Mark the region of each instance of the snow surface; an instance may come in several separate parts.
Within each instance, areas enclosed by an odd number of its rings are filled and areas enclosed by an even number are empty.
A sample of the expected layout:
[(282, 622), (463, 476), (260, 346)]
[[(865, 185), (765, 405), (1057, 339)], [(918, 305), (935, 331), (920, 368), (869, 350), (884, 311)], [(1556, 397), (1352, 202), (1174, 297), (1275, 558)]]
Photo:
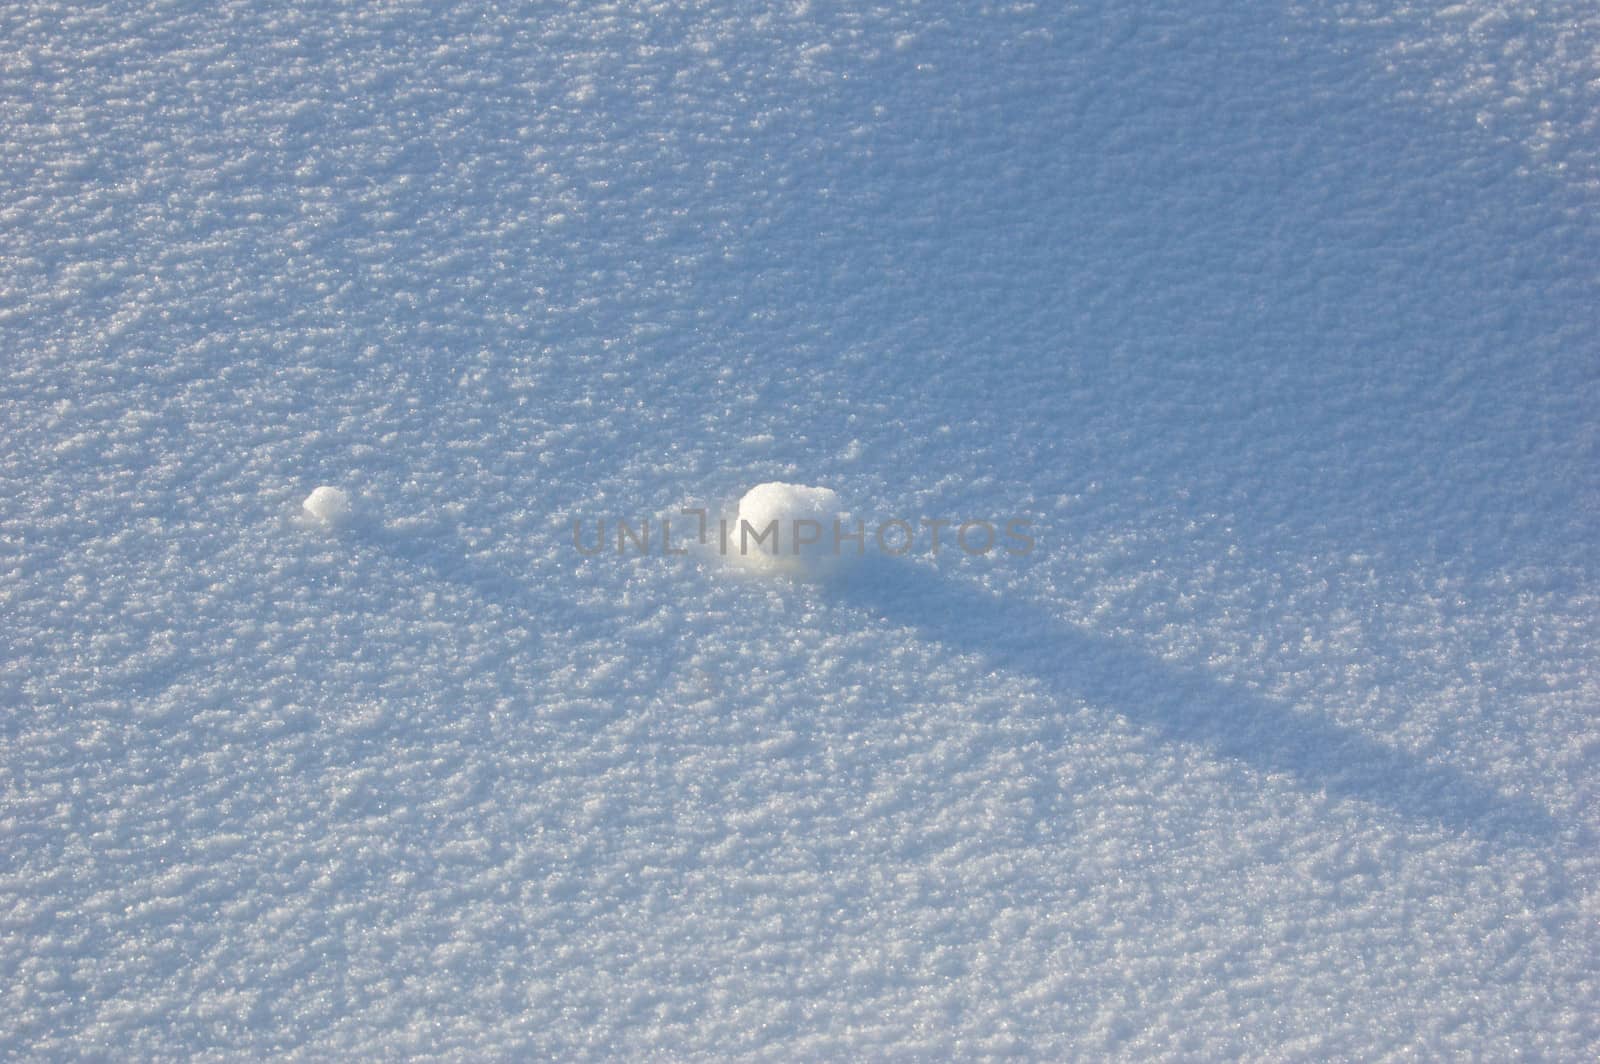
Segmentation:
[[(1600, 1035), (1600, 336), (1599, 8), (1590, 3), (830, 3), (61, 5), (23, 0), (0, 8), (0, 1048), (0, 1056), (403, 1058), (1351, 1057), (1592, 1059)], [(879, 556), (823, 582), (754, 578), (707, 555), (575, 550), (573, 520), (641, 521), (695, 507), (728, 513), (753, 485), (826, 485), (863, 516), (1035, 522), (1030, 554)], [(321, 484), (360, 498), (360, 522), (308, 522), (302, 501)]]

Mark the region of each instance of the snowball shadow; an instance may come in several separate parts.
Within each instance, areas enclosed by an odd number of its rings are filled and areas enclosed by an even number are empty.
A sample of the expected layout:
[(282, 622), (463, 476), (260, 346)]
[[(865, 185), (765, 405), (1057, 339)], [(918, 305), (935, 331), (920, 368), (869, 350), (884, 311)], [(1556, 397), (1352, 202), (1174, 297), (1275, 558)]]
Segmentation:
[(411, 565), (435, 579), (465, 587), (486, 602), (499, 607), (531, 626), (533, 633), (541, 633), (558, 619), (568, 625), (592, 625), (602, 621), (595, 613), (553, 593), (541, 591), (522, 574), (515, 573), (487, 559), (464, 540), (458, 531), (444, 522), (387, 524), (373, 520), (359, 523), (354, 530), (360, 541), (376, 550)]
[(1198, 668), (1170, 663), (1130, 644), (1065, 623), (1035, 604), (1006, 599), (893, 558), (871, 558), (836, 575), (827, 585), (830, 597), (893, 623), (911, 626), (956, 650), (982, 655), (993, 664), (1035, 678), (1056, 696), (1077, 698), (1113, 711), (1169, 740), (1192, 743), (1261, 771), (1287, 773), (1308, 787), (1384, 807), (1409, 818), (1430, 821), (1492, 840), (1527, 843), (1554, 839), (1561, 827), (1546, 808), (1529, 798), (1507, 795), (1453, 767), (1430, 761), (1342, 726), (1314, 708), (1276, 702)]

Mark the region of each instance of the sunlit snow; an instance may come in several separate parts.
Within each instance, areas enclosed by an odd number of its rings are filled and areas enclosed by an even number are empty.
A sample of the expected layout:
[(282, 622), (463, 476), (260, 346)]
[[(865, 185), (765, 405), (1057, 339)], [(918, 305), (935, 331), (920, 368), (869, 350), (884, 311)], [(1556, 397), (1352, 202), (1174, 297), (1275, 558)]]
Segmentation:
[[(1594, 1060), (1600, 1039), (1600, 148), (1600, 6), (1590, 3), (814, 2), (60, 5), (21, 0), (0, 9), (0, 1058), (25, 1060), (1336, 1059)], [(741, 518), (783, 534), (738, 555)]]

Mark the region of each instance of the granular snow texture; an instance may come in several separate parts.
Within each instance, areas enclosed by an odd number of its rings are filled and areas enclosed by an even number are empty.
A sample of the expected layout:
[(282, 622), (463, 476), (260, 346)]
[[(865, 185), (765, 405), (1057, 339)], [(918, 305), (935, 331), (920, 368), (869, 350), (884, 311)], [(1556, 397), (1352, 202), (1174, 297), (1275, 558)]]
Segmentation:
[[(1595, 131), (1600, 9), (1591, 4), (877, 3), (690, 3), (67, 5), (20, 0), (0, 9), (0, 943), (0, 1057), (129, 1059), (1070, 1058), (1593, 1058), (1600, 1035), (1600, 336), (1600, 178)], [(661, 515), (731, 513), (755, 484), (826, 486), (857, 517), (1032, 523), (1033, 551), (882, 555), (823, 580), (778, 579), (660, 546)], [(651, 523), (647, 549), (615, 550), (617, 522)], [(605, 521), (607, 549), (576, 550), (572, 530)]]

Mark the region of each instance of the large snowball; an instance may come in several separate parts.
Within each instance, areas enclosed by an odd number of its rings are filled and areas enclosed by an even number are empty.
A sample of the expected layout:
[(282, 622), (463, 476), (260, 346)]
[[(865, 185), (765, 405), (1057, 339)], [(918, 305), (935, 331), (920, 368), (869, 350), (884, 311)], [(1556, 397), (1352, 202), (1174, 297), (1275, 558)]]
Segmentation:
[[(835, 538), (835, 519), (844, 520), (846, 532), (853, 528), (835, 492), (827, 488), (768, 481), (749, 490), (739, 501), (737, 517), (730, 531), (729, 553), (732, 557), (755, 567), (796, 572), (820, 572), (832, 566), (839, 556)], [(758, 542), (757, 538), (770, 529), (774, 530)]]
[(303, 501), (303, 508), (309, 515), (327, 524), (338, 524), (348, 519), (352, 510), (349, 496), (343, 491), (333, 486), (319, 486)]

